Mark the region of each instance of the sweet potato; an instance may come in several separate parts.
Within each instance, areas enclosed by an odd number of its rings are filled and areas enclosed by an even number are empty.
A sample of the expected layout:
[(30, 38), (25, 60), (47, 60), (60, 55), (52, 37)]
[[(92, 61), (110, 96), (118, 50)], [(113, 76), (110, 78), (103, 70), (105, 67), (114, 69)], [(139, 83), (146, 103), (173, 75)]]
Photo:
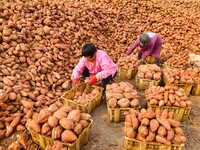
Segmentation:
[[(168, 101), (169, 94), (168, 91), (165, 91), (164, 94), (164, 103), (166, 104)], [(165, 88), (166, 88), (166, 87), (165, 86)]]
[(141, 122), (141, 125), (148, 126), (150, 122), (149, 119), (145, 118), (143, 118)]
[(186, 140), (185, 136), (179, 135), (175, 135), (172, 141), (174, 144), (181, 144), (186, 142)]
[(25, 100), (22, 100), (20, 101), (25, 108), (34, 108), (34, 102)]
[(154, 131), (153, 133), (150, 129), (149, 132), (149, 133), (147, 137), (146, 136), (146, 141), (151, 142), (154, 140), (156, 135)]
[(77, 122), (81, 124), (83, 128), (87, 128), (89, 124), (89, 122), (85, 120), (79, 120), (81, 121)]
[(180, 135), (184, 135), (184, 134), (183, 130), (179, 127), (176, 127), (174, 128), (175, 134)]
[(79, 123), (75, 123), (74, 130), (73, 130), (76, 135), (78, 135), (82, 132), (83, 128), (81, 124)]
[(172, 127), (179, 127), (180, 123), (179, 125), (179, 122), (173, 119), (167, 118), (168, 121)]
[(165, 108), (161, 114), (162, 117), (166, 119), (167, 117), (168, 119), (168, 110), (166, 109)]
[(125, 128), (125, 135), (130, 138), (134, 138), (136, 135), (136, 131), (131, 127), (127, 127), (129, 128)]
[(138, 99), (133, 99), (130, 103), (131, 106), (134, 107), (138, 107), (139, 106), (139, 102)]
[(38, 133), (40, 133), (40, 131), (41, 129), (39, 124), (34, 120), (32, 120), (28, 119), (27, 122), (27, 126), (31, 129)]
[(52, 127), (52, 128), (57, 126), (58, 124), (58, 119), (54, 116), (49, 116), (48, 121), (49, 126)]
[(108, 100), (108, 106), (112, 107), (110, 108), (115, 108), (117, 105), (117, 100), (114, 98), (112, 98)]
[(138, 120), (135, 116), (131, 115), (130, 116), (130, 117), (133, 129), (137, 129), (139, 125), (139, 121)]
[(48, 133), (51, 129), (50, 125), (48, 123), (44, 123), (42, 126), (41, 130), (41, 134), (45, 134), (44, 135)]
[(159, 127), (157, 132), (158, 134), (159, 135), (164, 137), (165, 136), (167, 132), (165, 128), (166, 127), (160, 126)]
[(167, 121), (169, 120), (167, 120), (161, 116), (160, 115), (156, 115), (156, 120), (168, 130), (172, 129), (171, 128), (170, 123)]
[(66, 111), (62, 109), (62, 107), (59, 109), (55, 112), (54, 111), (53, 117), (54, 115), (57, 119), (58, 117), (58, 121), (59, 120), (67, 116), (67, 112)]
[(61, 137), (62, 131), (63, 133), (63, 128), (59, 125), (55, 127), (52, 129), (52, 134), (51, 135), (52, 139), (57, 140), (55, 139), (60, 139)]
[(79, 122), (81, 114), (81, 111), (79, 110), (73, 110), (69, 112), (67, 116), (67, 118), (73, 120), (75, 122)]
[(49, 108), (45, 108), (43, 109), (39, 112), (39, 114), (37, 119), (37, 123), (42, 123), (47, 121), (48, 119), (48, 117), (52, 115), (52, 112), (47, 109)]
[(171, 141), (174, 137), (174, 130), (172, 129), (170, 130), (168, 130), (167, 133), (167, 140)]
[(144, 137), (148, 135), (148, 128), (146, 126), (140, 125), (138, 129), (138, 133)]
[(117, 103), (121, 108), (126, 108), (130, 106), (130, 102), (129, 99), (125, 98), (121, 98)]
[(59, 122), (59, 123), (64, 129), (69, 130), (74, 128), (74, 124), (73, 120), (72, 120), (68, 118), (62, 118)]
[(114, 98), (118, 100), (124, 98), (124, 95), (120, 93), (114, 93), (116, 94), (112, 94), (112, 98)]
[(69, 130), (65, 130), (61, 135), (61, 140), (64, 142), (73, 142), (77, 140), (77, 136), (71, 131)]
[(48, 110), (52, 112), (53, 113), (57, 111), (58, 109), (58, 107), (55, 103), (51, 105), (48, 107)]
[(81, 113), (80, 118), (81, 119), (85, 120), (90, 121), (91, 117), (91, 115), (87, 113)]
[(162, 143), (166, 145), (171, 145), (171, 142), (165, 138), (159, 135), (156, 135), (156, 141), (160, 143)]

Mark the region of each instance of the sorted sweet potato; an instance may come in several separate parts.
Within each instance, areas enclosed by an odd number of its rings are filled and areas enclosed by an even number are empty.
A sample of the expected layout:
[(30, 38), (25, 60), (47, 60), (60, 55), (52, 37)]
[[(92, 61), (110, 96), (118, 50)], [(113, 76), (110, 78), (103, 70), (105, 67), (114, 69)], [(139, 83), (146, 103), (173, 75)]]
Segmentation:
[(48, 119), (48, 123), (51, 128), (52, 126), (52, 128), (57, 126), (58, 124), (58, 119), (54, 116), (49, 116)]
[(71, 131), (69, 130), (65, 130), (61, 135), (61, 140), (64, 142), (73, 142), (77, 140), (77, 136)]
[(64, 129), (69, 130), (74, 128), (74, 124), (73, 120), (72, 120), (69, 118), (62, 118), (59, 122), (59, 123)]
[(74, 129), (73, 130), (76, 135), (79, 135), (82, 131), (83, 129), (82, 124), (78, 123), (75, 123)]
[(81, 111), (79, 110), (73, 110), (69, 112), (67, 116), (67, 118), (73, 120), (75, 122), (79, 122), (81, 115)]
[(171, 142), (165, 138), (159, 135), (156, 135), (156, 141), (162, 143), (166, 145), (171, 145)]

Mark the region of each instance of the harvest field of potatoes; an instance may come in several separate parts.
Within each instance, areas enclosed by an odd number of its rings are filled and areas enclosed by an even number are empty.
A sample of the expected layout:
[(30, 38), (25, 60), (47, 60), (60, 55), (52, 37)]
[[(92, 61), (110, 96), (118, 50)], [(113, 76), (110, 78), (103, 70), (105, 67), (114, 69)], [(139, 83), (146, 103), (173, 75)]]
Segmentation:
[[(168, 145), (185, 143), (181, 150), (199, 150), (200, 132), (200, 95), (200, 68), (196, 66), (194, 62), (189, 62), (189, 54), (200, 55), (200, 0), (97, 0), (0, 0), (0, 150), (21, 150), (25, 149), (36, 150), (43, 149), (34, 142), (30, 133), (45, 135), (51, 139), (69, 143), (77, 142), (80, 137), (89, 135), (88, 143), (80, 148), (84, 150), (125, 150), (124, 142), (125, 136), (145, 142), (156, 142)], [(138, 67), (138, 74), (132, 79), (128, 80), (118, 76), (113, 84), (107, 86), (107, 99), (90, 114), (62, 105), (61, 95), (71, 89), (71, 72), (81, 57), (81, 46), (87, 42), (92, 42), (100, 49), (105, 50), (118, 66), (127, 69), (134, 69)], [(139, 60), (134, 57), (127, 56), (125, 52), (141, 34), (148, 31), (157, 33), (162, 37), (161, 67), (145, 65), (141, 65)], [(143, 109), (139, 113), (139, 109), (147, 107), (147, 103), (156, 107), (177, 107), (191, 111), (183, 122), (176, 116), (157, 111), (153, 112)], [(88, 105), (100, 91), (94, 90), (83, 93), (77, 92), (74, 102)], [(135, 77), (138, 79), (153, 80), (160, 83), (160, 87), (151, 87), (145, 86), (146, 90), (139, 90), (137, 84), (142, 82), (136, 82)], [(117, 109), (124, 110), (122, 119), (111, 123), (108, 113), (108, 107), (110, 112)], [(42, 146), (44, 150), (67, 150), (62, 143), (58, 142), (51, 146), (47, 143)], [(186, 93), (181, 87), (164, 87), (165, 79), (168, 84), (175, 85), (183, 84), (188, 86)], [(138, 54), (138, 48), (134, 52), (134, 56)], [(134, 111), (129, 108), (137, 108), (138, 112)], [(157, 123), (150, 123), (157, 119)], [(90, 127), (90, 132), (86, 133)]]

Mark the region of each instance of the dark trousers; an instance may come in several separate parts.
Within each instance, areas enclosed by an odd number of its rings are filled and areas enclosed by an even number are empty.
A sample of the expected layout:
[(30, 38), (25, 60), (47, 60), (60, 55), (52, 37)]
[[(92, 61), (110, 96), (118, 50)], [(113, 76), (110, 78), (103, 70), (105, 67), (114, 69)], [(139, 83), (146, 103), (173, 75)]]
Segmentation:
[[(102, 79), (101, 84), (100, 86), (104, 88), (103, 93), (104, 93), (106, 89), (106, 85), (110, 83), (110, 80), (111, 82), (116, 75), (118, 73), (116, 72), (113, 78), (112, 75), (111, 75), (106, 78)], [(82, 75), (84, 79), (85, 79), (85, 78), (90, 76), (90, 75), (89, 71), (86, 67), (83, 71)]]

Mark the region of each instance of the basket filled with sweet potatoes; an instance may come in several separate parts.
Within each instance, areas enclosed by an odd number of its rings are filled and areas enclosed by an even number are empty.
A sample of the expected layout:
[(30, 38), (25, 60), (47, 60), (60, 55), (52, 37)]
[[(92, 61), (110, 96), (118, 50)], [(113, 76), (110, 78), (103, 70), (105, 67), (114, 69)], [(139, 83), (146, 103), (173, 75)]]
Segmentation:
[(80, 111), (88, 113), (90, 114), (99, 104), (100, 106), (102, 94), (103, 88), (102, 88), (98, 86), (91, 86), (85, 83), (81, 83), (83, 84), (80, 84), (68, 91), (64, 93), (61, 97), (62, 101), (65, 106), (72, 106), (72, 108), (82, 110)]
[(117, 83), (115, 83), (107, 85), (106, 93), (106, 97), (108, 113), (109, 118), (111, 122), (117, 122), (124, 121), (125, 119), (125, 113), (131, 109), (132, 108), (138, 109), (140, 108), (140, 104), (138, 99), (139, 97), (139, 96), (136, 90), (132, 89), (134, 88), (133, 85), (127, 82), (122, 82), (124, 81)]
[(136, 57), (123, 54), (125, 55), (123, 57), (123, 55), (117, 60), (118, 70), (118, 76), (121, 78), (132, 79), (136, 76), (137, 72), (137, 68), (140, 63), (140, 62)]
[(44, 149), (49, 145), (53, 145), (57, 142), (55, 141), (60, 141), (64, 147), (70, 150), (80, 150), (81, 147), (87, 143), (92, 122), (91, 118), (91, 114), (83, 113), (79, 110), (72, 109), (72, 107), (70, 106), (63, 106), (55, 103), (47, 107), (43, 108), (39, 113), (33, 113), (35, 114), (31, 118), (27, 120), (26, 127), (29, 131), (31, 134), (33, 141), (39, 145)]
[(138, 71), (136, 77), (136, 85), (138, 89), (148, 89), (150, 87), (155, 85), (156, 86), (160, 84), (161, 78), (161, 71), (160, 67), (159, 67), (155, 64), (148, 64), (146, 65), (141, 65), (138, 67)]
[(163, 78), (165, 85), (169, 85), (176, 86), (180, 88), (183, 88), (185, 91), (187, 96), (189, 96), (192, 89), (192, 87), (195, 82), (194, 83), (195, 73), (189, 69), (185, 70), (176, 69), (166, 68), (167, 69), (163, 69)]
[(166, 109), (170, 112), (174, 112), (174, 119), (178, 121), (186, 121), (188, 118), (190, 114), (192, 107), (192, 103), (188, 98), (185, 93), (184, 89), (176, 87), (177, 86), (167, 86), (163, 87), (157, 86), (153, 86), (153, 87), (145, 91), (145, 96), (148, 104), (148, 108), (152, 109), (154, 112), (158, 110), (162, 112), (163, 111)]
[(184, 145), (185, 141), (186, 143), (186, 138), (183, 131), (180, 127), (180, 123), (173, 118), (173, 112), (168, 112), (166, 108), (162, 113), (158, 111), (154, 112), (150, 109), (141, 109), (141, 111), (140, 111), (132, 109), (127, 113), (125, 120), (125, 126), (124, 130), (125, 136), (125, 149), (128, 150), (159, 150), (163, 149), (172, 150), (181, 150)]

